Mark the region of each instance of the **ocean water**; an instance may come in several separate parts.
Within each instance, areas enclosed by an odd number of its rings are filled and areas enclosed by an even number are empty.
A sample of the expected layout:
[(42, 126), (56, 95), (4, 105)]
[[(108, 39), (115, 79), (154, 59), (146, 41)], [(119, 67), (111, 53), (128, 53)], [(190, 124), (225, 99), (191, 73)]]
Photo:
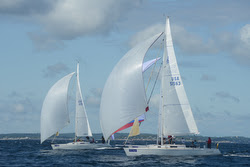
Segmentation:
[[(91, 150), (52, 150), (48, 141), (41, 145), (39, 139), (24, 139), (20, 140), (16, 139), (10, 140), (0, 140), (0, 166), (158, 166), (200, 166), (250, 166), (250, 144), (221, 143), (219, 147), (223, 155), (219, 156), (211, 156), (201, 157), (197, 156), (179, 157), (153, 156), (127, 157), (122, 149)], [(70, 142), (68, 140), (60, 142)]]

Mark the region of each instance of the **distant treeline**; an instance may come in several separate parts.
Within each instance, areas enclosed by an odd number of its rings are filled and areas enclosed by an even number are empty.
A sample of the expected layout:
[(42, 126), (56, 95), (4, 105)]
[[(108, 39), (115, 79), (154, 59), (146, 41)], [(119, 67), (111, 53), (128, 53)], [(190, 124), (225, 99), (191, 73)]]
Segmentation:
[[(175, 139), (176, 142), (178, 142), (182, 140), (182, 137), (185, 141), (190, 142), (194, 140), (195, 140), (198, 142), (206, 142), (208, 138), (209, 137), (211, 137), (213, 142), (228, 143), (243, 143), (247, 144), (250, 143), (250, 138), (239, 136), (218, 137), (209, 136), (176, 136)], [(40, 140), (40, 134), (38, 133), (12, 133), (10, 134), (0, 134), (0, 140), (4, 140), (13, 139), (11, 140), (20, 139), (29, 139)], [(155, 141), (157, 137), (157, 135), (153, 134), (146, 134), (144, 133), (134, 137), (129, 138), (132, 140), (142, 140)], [(57, 135), (57, 139), (61, 139), (70, 140), (74, 139), (74, 133), (63, 133), (58, 136)], [(115, 134), (115, 140), (126, 140), (128, 135), (127, 133), (119, 133)], [(93, 136), (95, 139), (96, 140), (101, 140), (102, 134), (100, 133), (95, 133), (97, 134), (93, 134)], [(50, 137), (53, 138), (54, 136)]]

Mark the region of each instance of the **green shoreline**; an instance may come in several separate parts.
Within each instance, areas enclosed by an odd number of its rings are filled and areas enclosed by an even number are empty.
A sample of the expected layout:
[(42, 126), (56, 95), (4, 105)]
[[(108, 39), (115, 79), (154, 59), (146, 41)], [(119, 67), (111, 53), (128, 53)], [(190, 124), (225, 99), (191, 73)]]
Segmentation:
[[(200, 142), (206, 142), (207, 138), (210, 137), (211, 137), (214, 142), (227, 143), (235, 143), (250, 144), (250, 138), (245, 137), (241, 136), (230, 136), (220, 137), (206, 136), (202, 136), (198, 135), (200, 136), (181, 136), (175, 137), (175, 141), (181, 141), (182, 137), (183, 139), (184, 137), (185, 141), (190, 142), (194, 140), (196, 140)], [(11, 133), (7, 134), (0, 134), (0, 140), (17, 140), (24, 139), (22, 140), (29, 139), (33, 139), (40, 140), (40, 133)], [(157, 134), (145, 134), (143, 133), (137, 136), (129, 138), (131, 139), (136, 140), (152, 141), (155, 141), (157, 136), (155, 135)], [(59, 139), (70, 140), (74, 139), (74, 133), (62, 133), (56, 138)], [(115, 140), (126, 140), (128, 133), (117, 133), (115, 136)], [(101, 133), (95, 133), (94, 132), (93, 137), (97, 140), (101, 139), (102, 135)]]

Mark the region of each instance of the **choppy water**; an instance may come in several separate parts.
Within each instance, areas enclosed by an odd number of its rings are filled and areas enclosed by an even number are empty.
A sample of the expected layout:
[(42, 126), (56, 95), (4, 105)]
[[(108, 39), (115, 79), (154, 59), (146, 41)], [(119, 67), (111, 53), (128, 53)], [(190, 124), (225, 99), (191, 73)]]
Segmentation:
[(220, 149), (223, 154), (222, 156), (192, 157), (175, 157), (153, 156), (127, 157), (122, 149), (96, 150), (52, 150), (49, 142), (46, 142), (42, 145), (40, 145), (39, 140), (23, 139), (25, 140), (0, 140), (0, 166), (143, 166), (190, 166), (250, 166), (250, 144), (229, 144), (231, 143), (220, 144)]

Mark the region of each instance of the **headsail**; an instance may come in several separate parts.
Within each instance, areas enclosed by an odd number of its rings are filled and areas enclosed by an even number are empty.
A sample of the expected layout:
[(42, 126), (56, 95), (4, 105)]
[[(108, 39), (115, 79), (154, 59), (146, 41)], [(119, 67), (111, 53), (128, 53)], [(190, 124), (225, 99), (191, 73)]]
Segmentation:
[(41, 114), (41, 130), (40, 128), (41, 134), (41, 143), (48, 138), (59, 131), (61, 129), (66, 126), (69, 122), (69, 116), (67, 104), (68, 97), (67, 97), (69, 82), (75, 72), (74, 72), (70, 74), (69, 74), (61, 79), (53, 85), (46, 96), (44, 101), (43, 104)]
[(83, 100), (80, 86), (79, 77), (79, 62), (77, 65), (77, 76), (76, 93), (76, 105), (75, 122), (75, 133), (76, 137), (87, 136), (92, 136), (92, 132), (91, 132), (89, 123), (88, 118), (86, 112), (85, 106)]
[(166, 36), (166, 43), (164, 49), (162, 74), (161, 85), (161, 92), (160, 113), (161, 117), (159, 117), (162, 126), (160, 134), (164, 136), (172, 135), (176, 135), (197, 134), (199, 133), (195, 122), (183, 84), (178, 67), (174, 51), (170, 28), (169, 18), (167, 18), (166, 28), (165, 32)]
[(136, 136), (140, 134), (139, 123), (138, 119), (137, 117), (134, 121), (133, 125), (130, 132), (129, 137)]
[(162, 34), (162, 32), (149, 39), (141, 43), (129, 51), (117, 64), (114, 68), (106, 82), (105, 86), (103, 90), (101, 103), (100, 110), (100, 122), (103, 134), (106, 140), (117, 130), (145, 112), (145, 109), (147, 106), (145, 90), (143, 81), (142, 68), (142, 63), (145, 55), (147, 51), (151, 46)]

